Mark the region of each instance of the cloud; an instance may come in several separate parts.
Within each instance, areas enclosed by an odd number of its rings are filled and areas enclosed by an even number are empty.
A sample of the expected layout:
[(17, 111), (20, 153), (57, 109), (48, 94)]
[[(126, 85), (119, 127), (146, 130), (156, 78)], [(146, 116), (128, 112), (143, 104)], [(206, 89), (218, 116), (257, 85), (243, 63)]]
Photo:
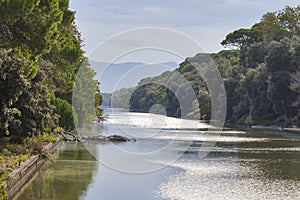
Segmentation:
[(75, 0), (71, 1), (73, 7), (79, 9), (79, 16), (81, 20), (92, 21), (96, 21), (100, 23), (110, 23), (143, 24), (151, 25), (162, 24), (173, 24), (196, 25), (201, 25), (204, 23), (231, 23), (235, 21), (241, 21), (248, 18), (253, 19), (258, 19), (264, 12), (281, 9), (284, 5), (295, 1), (251, 0), (193, 0), (185, 1), (179, 0), (168, 0), (160, 1), (154, 0), (148, 1), (118, 0), (87, 0), (83, 1)]
[(91, 50), (94, 45), (105, 39), (113, 34), (132, 28), (147, 26), (151, 26), (169, 28), (181, 31), (203, 44), (208, 51), (217, 51), (223, 48), (218, 44), (229, 32), (242, 27), (249, 27), (260, 20), (263, 14), (267, 12), (280, 10), (287, 5), (295, 6), (299, 3), (293, 0), (234, 0), (190, 0), (184, 1), (180, 0), (147, 0), (143, 1), (129, 0), (71, 0), (71, 8), (77, 11), (76, 17), (79, 28), (86, 41), (86, 49)]

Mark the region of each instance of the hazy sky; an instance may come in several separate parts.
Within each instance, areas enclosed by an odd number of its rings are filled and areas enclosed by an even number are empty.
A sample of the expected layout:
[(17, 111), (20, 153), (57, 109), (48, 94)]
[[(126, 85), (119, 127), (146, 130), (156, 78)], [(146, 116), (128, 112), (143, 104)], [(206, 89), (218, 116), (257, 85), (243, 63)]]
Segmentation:
[[(261, 19), (262, 15), (268, 12), (283, 9), (286, 5), (295, 6), (299, 4), (299, 0), (184, 0), (139, 0), (71, 0), (71, 9), (76, 11), (76, 21), (85, 43), (85, 51), (88, 54), (99, 44), (111, 36), (130, 29), (144, 27), (160, 27), (175, 30), (185, 34), (199, 43), (208, 52), (216, 52), (223, 49), (220, 43), (230, 31), (243, 27), (248, 28)], [(136, 57), (131, 61), (144, 61)], [(120, 41), (119, 45), (128, 45), (128, 41), (123, 44)], [(165, 61), (171, 61), (166, 57)]]

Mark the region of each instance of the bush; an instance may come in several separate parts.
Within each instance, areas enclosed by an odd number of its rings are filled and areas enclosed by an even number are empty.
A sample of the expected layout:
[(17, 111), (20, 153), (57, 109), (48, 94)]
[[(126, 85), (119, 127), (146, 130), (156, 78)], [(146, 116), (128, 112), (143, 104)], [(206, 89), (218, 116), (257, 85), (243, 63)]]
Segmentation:
[(67, 130), (74, 130), (77, 123), (78, 123), (78, 119), (74, 109), (72, 105), (67, 101), (66, 100), (55, 97), (53, 97), (52, 100), (53, 105), (57, 108), (55, 108), (55, 113), (59, 115), (60, 115), (59, 121), (59, 125)]

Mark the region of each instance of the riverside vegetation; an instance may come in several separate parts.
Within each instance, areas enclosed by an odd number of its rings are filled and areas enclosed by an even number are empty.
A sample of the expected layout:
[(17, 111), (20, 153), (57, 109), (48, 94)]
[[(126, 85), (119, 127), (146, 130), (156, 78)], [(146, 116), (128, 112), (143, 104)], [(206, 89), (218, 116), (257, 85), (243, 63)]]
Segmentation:
[[(129, 110), (137, 112), (148, 112), (151, 107), (155, 104), (160, 104), (164, 105), (168, 116), (181, 117), (195, 119), (195, 111), (200, 111), (200, 120), (209, 120), (211, 111), (210, 103), (210, 94), (206, 85), (201, 76), (194, 66), (199, 64), (205, 73), (210, 65), (215, 64), (218, 68), (222, 76), (226, 92), (227, 100), (227, 108), (226, 121), (231, 124), (257, 125), (275, 125), (283, 127), (299, 127), (300, 123), (300, 6), (294, 7), (287, 6), (282, 10), (275, 12), (270, 12), (263, 15), (261, 21), (255, 24), (250, 29), (242, 28), (229, 33), (221, 43), (223, 46), (231, 48), (231, 50), (224, 50), (218, 53), (200, 53), (193, 57), (185, 59), (175, 71), (166, 72), (156, 77), (151, 77), (141, 80), (137, 87), (128, 89), (124, 88), (113, 93), (111, 99), (113, 107), (127, 107)], [(195, 92), (199, 106), (195, 103), (188, 113), (181, 113), (180, 106), (175, 94), (169, 89), (160, 84), (164, 82), (168, 82), (171, 88), (176, 88), (178, 83), (176, 73), (182, 74), (189, 82)]]
[[(82, 126), (84, 122), (92, 121), (95, 117), (85, 110), (90, 102), (86, 102), (84, 96), (77, 96), (76, 102), (72, 102), (72, 93), (78, 94), (82, 91), (95, 90), (95, 105), (98, 119), (101, 118), (99, 83), (93, 79), (95, 73), (89, 66), (88, 60), (84, 56), (80, 34), (74, 23), (74, 12), (69, 9), (69, 0), (8, 0), (0, 2), (0, 139), (1, 161), (0, 184), (4, 180), (9, 180), (8, 172), (12, 170), (31, 155), (41, 153), (41, 145), (45, 142), (54, 142), (56, 135), (52, 133), (59, 129), (72, 130), (76, 126)], [(183, 117), (190, 118), (195, 118), (194, 111), (199, 110), (201, 114), (201, 119), (210, 119), (210, 95), (205, 83), (193, 66), (196, 62), (204, 67), (209, 66), (206, 62), (214, 62), (220, 70), (225, 86), (227, 97), (227, 121), (231, 123), (248, 124), (274, 124), (284, 126), (299, 126), (300, 58), (300, 6), (294, 8), (287, 7), (280, 11), (268, 13), (263, 16), (262, 20), (248, 29), (240, 29), (228, 34), (222, 44), (233, 49), (210, 54), (199, 54), (191, 58), (187, 58), (175, 71), (180, 73), (189, 80), (198, 98), (199, 104)], [(168, 115), (177, 117), (181, 116), (180, 107), (175, 95), (169, 89), (156, 84), (143, 84), (154, 78), (157, 83), (167, 79), (173, 84), (177, 84), (172, 72), (167, 72), (157, 77), (152, 77), (142, 80), (137, 88), (125, 89), (115, 92), (112, 96), (114, 106), (129, 104), (130, 111), (145, 112), (154, 104), (162, 104), (166, 106)], [(1, 184), (0, 189), (1, 198), (5, 197), (5, 187)], [(77, 72), (81, 73), (80, 79), (76, 79)], [(208, 55), (213, 60), (207, 60)], [(76, 107), (71, 106), (75, 103)]]
[[(73, 130), (76, 125), (81, 126), (84, 121), (93, 121), (93, 116), (85, 110), (87, 103), (84, 97), (77, 98), (76, 109), (72, 105), (72, 91), (95, 90), (96, 113), (100, 120), (101, 110), (99, 106), (101, 102), (100, 92), (98, 88), (99, 82), (93, 79), (95, 72), (91, 69), (82, 49), (82, 40), (74, 22), (75, 12), (69, 10), (69, 0), (9, 0), (0, 2), (0, 119), (0, 153), (0, 184), (9, 177), (8, 173), (31, 155), (41, 153), (40, 145), (44, 142), (55, 142), (54, 128), (60, 127), (66, 130)], [(0, 193), (0, 199), (5, 197), (5, 188), (1, 184)], [(75, 79), (78, 71), (82, 72), (80, 78)]]

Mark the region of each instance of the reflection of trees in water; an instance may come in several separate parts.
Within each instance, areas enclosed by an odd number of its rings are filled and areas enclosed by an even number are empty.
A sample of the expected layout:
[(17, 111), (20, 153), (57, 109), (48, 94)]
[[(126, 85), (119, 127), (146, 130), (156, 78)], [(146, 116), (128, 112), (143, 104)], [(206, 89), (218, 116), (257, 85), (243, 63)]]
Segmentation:
[(28, 186), (24, 192), (19, 198), (23, 200), (40, 199), (48, 199), (63, 200), (70, 199), (75, 200), (80, 198), (86, 191), (88, 187), (91, 182), (97, 167), (97, 163), (95, 160), (84, 147), (82, 144), (68, 144), (56, 160), (51, 164), (47, 166), (41, 172), (32, 183)]
[(270, 141), (258, 142), (253, 142), (239, 143), (237, 148), (242, 149), (238, 153), (239, 158), (245, 160), (247, 166), (252, 166), (253, 169), (251, 170), (254, 175), (264, 180), (266, 179), (273, 180), (293, 180), (300, 181), (300, 158), (299, 145), (299, 140), (294, 138), (284, 137), (279, 133), (271, 134), (270, 132), (266, 133), (261, 131), (251, 132), (251, 137), (267, 138), (271, 139)]

